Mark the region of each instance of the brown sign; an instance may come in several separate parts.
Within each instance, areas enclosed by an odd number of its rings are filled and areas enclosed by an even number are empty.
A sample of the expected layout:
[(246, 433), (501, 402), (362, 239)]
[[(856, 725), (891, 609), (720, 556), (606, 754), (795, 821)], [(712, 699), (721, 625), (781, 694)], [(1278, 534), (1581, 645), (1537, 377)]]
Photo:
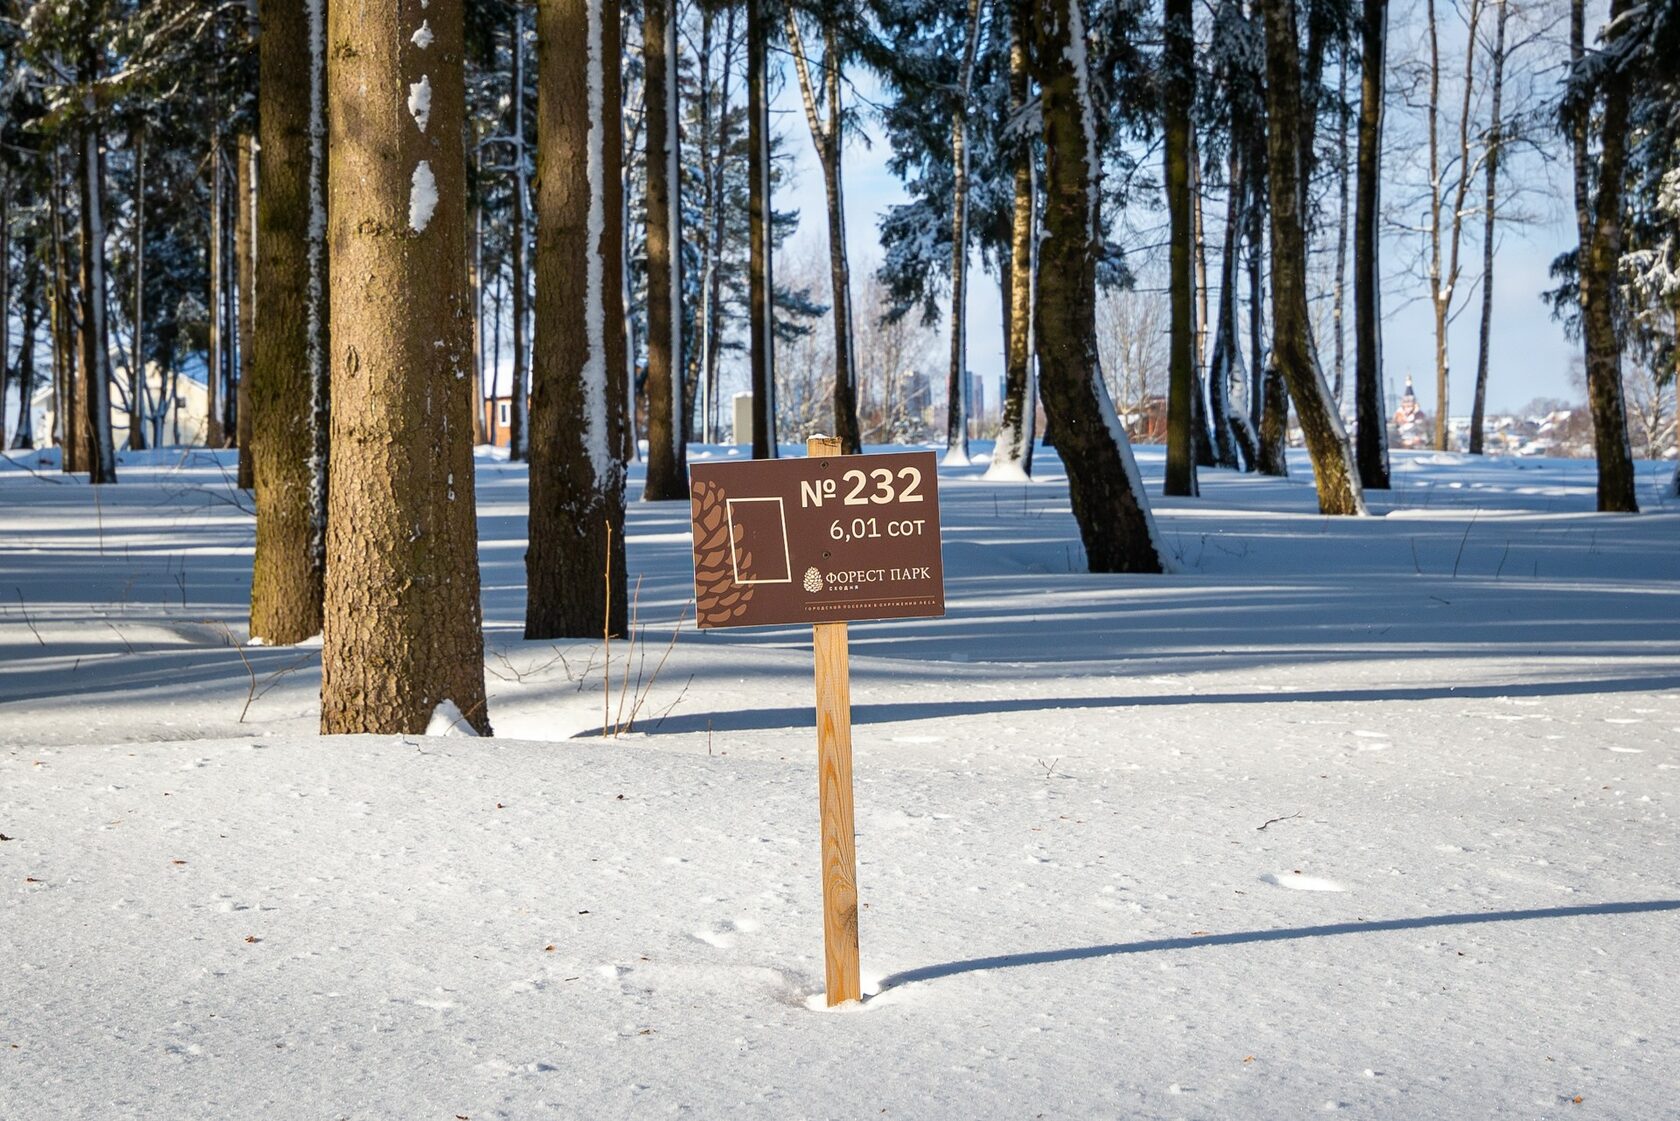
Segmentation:
[(833, 622), (944, 615), (936, 459), (931, 451), (690, 464), (697, 623), (702, 628)]

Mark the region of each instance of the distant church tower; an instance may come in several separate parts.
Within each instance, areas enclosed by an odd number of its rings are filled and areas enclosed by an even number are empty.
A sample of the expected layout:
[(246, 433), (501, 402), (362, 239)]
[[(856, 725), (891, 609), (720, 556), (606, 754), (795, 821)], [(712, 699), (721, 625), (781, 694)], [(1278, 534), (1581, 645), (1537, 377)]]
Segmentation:
[(1423, 446), (1427, 442), (1426, 419), (1415, 395), (1412, 378), (1408, 373), (1404, 391), (1392, 421), (1398, 430), (1400, 446), (1410, 448)]

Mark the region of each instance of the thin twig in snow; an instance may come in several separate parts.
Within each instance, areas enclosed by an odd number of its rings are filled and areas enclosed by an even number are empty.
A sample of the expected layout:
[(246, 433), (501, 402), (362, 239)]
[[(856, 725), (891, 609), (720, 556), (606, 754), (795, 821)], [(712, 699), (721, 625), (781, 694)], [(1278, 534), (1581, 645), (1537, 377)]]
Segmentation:
[(1457, 579), (1460, 561), (1469, 535), (1479, 514), (1479, 509), (1472, 512), (1472, 517), (1467, 525), (1458, 550), (1452, 572), (1452, 578)]
[(22, 595), (21, 588), (15, 586), (15, 590), (25, 622), (41, 646), (45, 647), (47, 645), (32, 620)]
[(1269, 825), (1302, 817), (1302, 811), (1297, 811), (1296, 813), (1282, 817), (1270, 819), (1257, 828), (1257, 831), (1264, 831)]

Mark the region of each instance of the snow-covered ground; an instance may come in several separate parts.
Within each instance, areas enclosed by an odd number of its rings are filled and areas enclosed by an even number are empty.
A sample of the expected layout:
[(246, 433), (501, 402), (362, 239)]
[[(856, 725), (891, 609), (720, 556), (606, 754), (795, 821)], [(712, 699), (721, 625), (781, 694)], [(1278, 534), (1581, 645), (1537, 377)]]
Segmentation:
[[(224, 457), (175, 451), (123, 457), (121, 485), (97, 490), (57, 475), (39, 455), (0, 466), (0, 1118), (996, 1117), (1295, 1118), (1329, 1109), (1365, 1117), (1673, 1117), (1680, 1113), (1680, 506), (1659, 496), (1672, 468), (1642, 464), (1640, 517), (1594, 515), (1591, 463), (1404, 454), (1369, 520), (1318, 517), (1303, 462), (1289, 482), (1204, 471), (1202, 499), (1154, 501), (1178, 573), (1156, 578), (1087, 575), (1054, 458), (1034, 484), (982, 483), (983, 465), (941, 473), (949, 615), (851, 628), (865, 1004), (824, 1009), (809, 636), (793, 629), (671, 635), (690, 595), (686, 505), (633, 503), (628, 542), (643, 640), (616, 644), (608, 696), (599, 643), (523, 643), (524, 468), (484, 456), (478, 475), (492, 739), (316, 736), (319, 650), (240, 647), (253, 529)], [(1138, 454), (1157, 495), (1161, 450)], [(603, 711), (633, 728), (603, 741)]]

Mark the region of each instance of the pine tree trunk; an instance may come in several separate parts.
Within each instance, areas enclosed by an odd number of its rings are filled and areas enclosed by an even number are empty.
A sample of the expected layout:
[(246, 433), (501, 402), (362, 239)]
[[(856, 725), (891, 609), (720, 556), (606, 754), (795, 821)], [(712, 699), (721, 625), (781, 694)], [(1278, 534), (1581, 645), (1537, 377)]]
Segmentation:
[[(1033, 305), (1035, 266), (1036, 197), (1032, 138), (1021, 135), (1013, 160), (1013, 209), (1011, 219), (1007, 300), (1006, 365), (999, 433), (987, 478), (1031, 477), (1034, 441), (1036, 388), (1033, 377)], [(1019, 119), (1030, 95), (1027, 36), (1030, 32), (1031, 0), (1008, 0), (1010, 42), (1009, 83), (1011, 117)]]
[(88, 444), (85, 409), (80, 407), (81, 395), (78, 391), (79, 341), (71, 304), (65, 209), (65, 175), (59, 150), (53, 149), (49, 199), (53, 253), (51, 328), (53, 340), (54, 386), (54, 436), (61, 449), (61, 472), (77, 474), (86, 470), (85, 451)]
[(322, 666), (322, 732), (420, 733), (442, 704), (449, 701), (481, 735), (490, 733), (485, 694), (470, 416), (470, 306), (466, 285), (462, 0), (430, 0), (428, 7), (332, 4), (329, 11), (328, 103), (356, 110), (330, 114), (329, 223), (333, 376), (331, 468)]
[[(83, 99), (84, 118), (80, 130), (80, 289), (82, 384), (88, 431), (87, 466), (90, 484), (108, 484), (117, 482), (115, 454), (112, 436), (108, 365), (107, 289), (105, 273), (105, 231), (103, 213), (103, 189), (99, 133), (94, 95), (90, 91)], [(79, 78), (89, 89), (95, 77), (91, 43)]]
[(1096, 267), (1101, 249), (1100, 200), (1101, 157), (1092, 144), (1096, 131), (1084, 50), (1085, 35), (1080, 0), (1043, 0), (1036, 9), (1035, 55), (1042, 101), (1047, 171), (1035, 321), (1044, 405), (1068, 476), (1070, 496), (1091, 572), (1159, 573), (1164, 569), (1153, 520), (1129, 445), (1102, 380), (1095, 328)]
[(527, 260), (529, 191), (529, 177), (526, 166), (524, 120), (525, 92), (524, 67), (524, 8), (516, 5), (511, 47), (512, 79), (511, 99), (514, 107), (512, 208), (510, 236), (512, 361), (509, 416), (509, 460), (517, 462), (527, 457), (529, 392), (527, 327), (529, 323), (528, 301), (530, 270)]
[(1289, 390), (1313, 465), (1321, 514), (1352, 515), (1366, 512), (1346, 435), (1318, 365), (1311, 336), (1306, 286), (1306, 253), (1299, 139), (1295, 123), (1301, 118), (1299, 48), (1296, 33), (1293, 0), (1266, 0), (1268, 159), (1272, 254), (1273, 358)]
[(145, 311), (144, 296), (146, 244), (145, 235), (145, 185), (146, 153), (145, 132), (143, 127), (136, 129), (133, 139), (134, 151), (135, 180), (133, 201), (134, 223), (134, 242), (133, 323), (129, 386), (130, 420), (128, 445), (133, 450), (143, 450), (146, 446), (144, 427), (149, 418), (144, 402), (146, 396), (145, 355)]
[(969, 383), (966, 356), (967, 234), (969, 155), (967, 149), (967, 116), (980, 27), (980, 0), (968, 0), (967, 32), (952, 109), (951, 144), (953, 173), (950, 354), (947, 377), (947, 419), (946, 450), (942, 461), (948, 465), (967, 465), (969, 461), (968, 431)]
[(1168, 415), (1164, 495), (1193, 496), (1199, 493), (1194, 442), (1196, 380), (1194, 353), (1195, 343), (1194, 284), (1192, 272), (1192, 207), (1190, 193), (1190, 109), (1194, 94), (1194, 44), (1191, 0), (1165, 0), (1163, 31), (1165, 183), (1169, 215), (1169, 288), (1170, 294)]
[(627, 620), (624, 537), (628, 410), (622, 277), (623, 228), (622, 123), (620, 112), (620, 12), (617, 0), (540, 0), (538, 11), (538, 82), (536, 320), (533, 378), (529, 547), (526, 557), (528, 591), (525, 638), (538, 639), (622, 634)]
[(483, 336), (484, 314), (483, 270), (483, 207), (477, 198), (470, 201), (473, 232), (469, 252), (469, 279), (473, 308), (473, 380), (472, 392), (473, 414), (473, 441), (476, 447), (490, 443), (486, 426), (484, 388), (485, 349)]
[(222, 235), (222, 320), (224, 327), (222, 338), (224, 350), (222, 365), (225, 377), (225, 391), (221, 397), (223, 447), (236, 448), (239, 434), (238, 407), (240, 400), (240, 340), (237, 310), (239, 276), (237, 257), (237, 215), (240, 205), (237, 173), (229, 174), (229, 185), (233, 192), (224, 196), (226, 211), (221, 229)]
[[(1613, 305), (1622, 241), (1622, 196), (1627, 155), (1630, 89), (1626, 72), (1609, 66), (1602, 81), (1601, 143), (1595, 180), (1596, 192), (1577, 219), (1583, 231), (1579, 264), (1581, 318), (1590, 409), (1592, 413), (1598, 477), (1597, 508), (1602, 512), (1637, 512), (1636, 481), (1627, 428), (1621, 369), (1621, 344)], [(1608, 24), (1612, 26), (1626, 13), (1632, 0), (1612, 0)], [(1585, 176), (1579, 165), (1586, 159), (1585, 139), (1576, 142), (1577, 176)]]
[(752, 401), (753, 459), (778, 457), (775, 404), (771, 212), (769, 95), (767, 83), (768, 26), (764, 0), (747, 0), (747, 77), (749, 140), (749, 277), (750, 333), (749, 355)]
[(235, 234), (238, 293), (237, 328), (238, 332), (239, 380), (237, 391), (236, 442), (239, 449), (236, 484), (240, 489), (253, 489), (252, 462), (248, 449), (251, 436), (250, 377), (253, 355), (253, 338), (255, 303), (254, 241), (255, 231), (256, 153), (251, 134), (242, 134), (238, 141), (238, 208)]
[[(1247, 398), (1251, 426), (1257, 429), (1262, 421), (1264, 364), (1263, 305), (1262, 262), (1265, 248), (1264, 243), (1266, 178), (1263, 165), (1250, 161), (1247, 204), (1244, 208), (1248, 302), (1249, 384)], [(1260, 131), (1264, 133), (1264, 123), (1260, 122)]]
[(252, 339), (248, 394), (251, 434), (240, 456), (252, 464), (256, 525), (249, 633), (271, 645), (291, 645), (322, 632), (323, 570), (314, 548), (314, 426), (311, 364), (298, 357), (311, 355), (311, 276), (312, 171), (310, 115), (313, 74), (309, 15), (299, 3), (263, 0), (259, 43), (259, 118), (261, 158), (258, 167), (256, 290), (260, 293)]
[(688, 497), (683, 390), (681, 181), (675, 0), (643, 0), (643, 44), (646, 139), (647, 352), (648, 450), (644, 500), (684, 500)]
[(1364, 0), (1361, 30), (1361, 102), (1358, 124), (1354, 242), (1355, 370), (1357, 464), (1363, 488), (1389, 490), (1387, 419), (1382, 379), (1379, 244), (1381, 154), (1388, 0)]
[(1494, 49), (1492, 55), (1490, 127), (1487, 136), (1483, 254), (1482, 299), (1476, 380), (1469, 436), (1469, 452), (1483, 455), (1486, 393), (1490, 356), (1490, 339), (1493, 299), (1494, 261), (1498, 173), (1502, 141), (1502, 104), (1506, 33), (1510, 0), (1498, 0)]
[(312, 451), (310, 461), (311, 552), (315, 568), (325, 574), (330, 475), (331, 397), (330, 303), (327, 193), (328, 189), (327, 52), (327, 0), (303, 0), (307, 18), (309, 81), (308, 156), (309, 165), (308, 194), (309, 218), (308, 228), (306, 308), (307, 335), (304, 353), (310, 380)]

